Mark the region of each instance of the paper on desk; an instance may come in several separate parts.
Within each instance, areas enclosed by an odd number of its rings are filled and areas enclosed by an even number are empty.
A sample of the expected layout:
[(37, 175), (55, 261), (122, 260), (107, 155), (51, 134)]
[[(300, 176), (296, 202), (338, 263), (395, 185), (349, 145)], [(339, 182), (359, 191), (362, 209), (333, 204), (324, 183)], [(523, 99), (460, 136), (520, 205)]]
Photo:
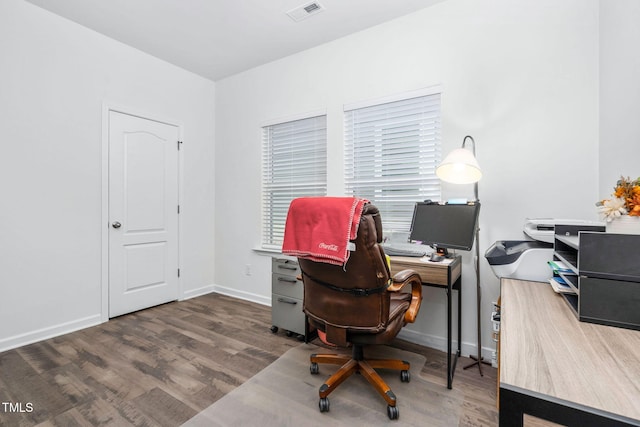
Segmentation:
[(548, 261), (548, 265), (552, 268), (554, 272), (571, 273), (572, 271), (568, 266), (561, 261), (553, 260), (555, 261)]
[(553, 277), (549, 279), (549, 282), (556, 293), (575, 293), (569, 285), (560, 277)]
[(419, 261), (431, 264), (449, 264), (453, 262), (453, 259), (449, 258), (446, 258), (440, 261), (431, 261), (428, 255), (419, 259), (421, 260)]

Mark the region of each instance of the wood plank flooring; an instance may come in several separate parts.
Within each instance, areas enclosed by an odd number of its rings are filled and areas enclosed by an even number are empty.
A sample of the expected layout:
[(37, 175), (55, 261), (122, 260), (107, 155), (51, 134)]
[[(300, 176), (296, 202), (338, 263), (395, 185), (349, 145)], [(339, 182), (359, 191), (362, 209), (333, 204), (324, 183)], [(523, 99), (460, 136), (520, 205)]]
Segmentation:
[[(178, 426), (210, 405), (270, 364), (289, 349), (300, 344), (296, 338), (270, 332), (271, 314), (269, 307), (217, 294), (211, 294), (185, 301), (170, 303), (119, 317), (101, 325), (0, 353), (0, 426)], [(465, 399), (458, 426), (497, 426), (496, 393), (496, 369), (483, 366), (484, 376), (479, 375), (477, 367), (462, 370), (471, 360), (463, 357), (458, 364), (453, 387), (464, 393)], [(397, 339), (393, 346), (425, 355), (428, 360), (422, 371), (423, 376), (434, 383), (446, 385), (446, 358), (445, 353)]]

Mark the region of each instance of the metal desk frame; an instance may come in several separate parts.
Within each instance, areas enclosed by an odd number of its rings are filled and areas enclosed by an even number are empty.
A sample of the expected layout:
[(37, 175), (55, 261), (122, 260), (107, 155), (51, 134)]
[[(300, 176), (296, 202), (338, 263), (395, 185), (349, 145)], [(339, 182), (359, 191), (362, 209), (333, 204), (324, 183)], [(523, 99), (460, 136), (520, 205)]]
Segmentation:
[[(420, 274), (423, 286), (442, 288), (446, 289), (447, 297), (447, 388), (452, 389), (453, 380), (458, 359), (461, 354), (461, 327), (462, 323), (461, 316), (462, 311), (461, 303), (462, 299), (461, 292), (461, 285), (462, 277), (461, 273), (454, 277), (454, 270), (460, 271), (461, 257), (458, 255), (454, 255), (452, 261), (448, 264), (436, 265), (436, 268), (447, 268), (447, 284), (436, 283), (430, 282), (430, 271), (424, 268), (426, 264), (418, 259), (411, 261), (411, 258), (390, 256), (392, 271), (397, 271), (394, 265), (394, 261), (402, 260), (402, 268), (414, 269)], [(457, 323), (457, 348), (454, 354), (452, 351), (452, 290), (458, 291), (457, 306), (458, 304)], [(428, 265), (433, 268), (435, 263), (432, 263)]]

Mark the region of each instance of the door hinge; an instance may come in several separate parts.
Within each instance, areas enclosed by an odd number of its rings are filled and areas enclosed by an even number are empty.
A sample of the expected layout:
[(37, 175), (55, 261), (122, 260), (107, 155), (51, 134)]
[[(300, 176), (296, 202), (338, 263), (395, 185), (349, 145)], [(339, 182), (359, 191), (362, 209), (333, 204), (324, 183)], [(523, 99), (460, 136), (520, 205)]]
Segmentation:
[(178, 205), (177, 208), (177, 213), (180, 214), (180, 205)]
[(184, 141), (177, 141), (177, 149), (180, 150), (180, 147), (183, 142)]
[(180, 277), (180, 270), (178, 267), (177, 272), (177, 276)]

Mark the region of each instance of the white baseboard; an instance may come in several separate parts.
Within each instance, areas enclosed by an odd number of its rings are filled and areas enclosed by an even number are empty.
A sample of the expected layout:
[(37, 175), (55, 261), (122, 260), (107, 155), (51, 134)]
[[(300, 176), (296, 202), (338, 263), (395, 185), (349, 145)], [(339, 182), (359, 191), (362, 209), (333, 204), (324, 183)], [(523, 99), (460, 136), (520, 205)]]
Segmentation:
[(185, 292), (180, 300), (180, 301), (185, 300), (186, 300), (204, 295), (214, 292), (215, 292), (215, 285), (209, 285), (196, 289), (190, 290)]
[[(446, 336), (429, 335), (416, 331), (405, 328), (401, 330), (397, 337), (414, 343), (445, 352), (447, 351), (447, 341)], [(257, 303), (262, 305), (271, 306), (271, 300), (263, 296), (217, 285), (213, 285), (213, 292)], [(477, 348), (475, 343), (468, 343), (463, 341), (461, 347), (461, 352), (462, 356), (477, 355)], [(492, 353), (495, 349), (482, 347), (482, 356), (485, 361), (491, 362)], [(452, 342), (452, 352), (455, 352), (457, 348), (457, 342), (454, 338)]]
[[(100, 324), (110, 319), (102, 320), (101, 314), (96, 314), (87, 317), (25, 333), (0, 339), (0, 352), (12, 349), (69, 333)], [(208, 285), (203, 287), (185, 292), (181, 300), (186, 300), (214, 292), (257, 303), (262, 305), (271, 306), (271, 300), (262, 296), (215, 285)]]
[[(6, 338), (0, 340), (0, 352), (26, 345), (72, 332), (103, 323), (100, 313), (91, 316), (60, 324), (27, 333)], [(190, 299), (213, 292), (271, 307), (271, 298), (260, 295), (218, 285), (209, 285), (184, 293), (182, 300)], [(446, 337), (426, 334), (405, 328), (398, 333), (399, 338), (427, 347), (446, 352), (447, 343)], [(475, 355), (477, 351), (475, 343), (462, 342), (462, 355), (467, 356), (471, 354)], [(482, 347), (482, 357), (487, 361), (491, 361), (492, 353), (495, 349)], [(451, 343), (454, 352), (457, 344), (455, 340)]]
[(20, 347), (26, 345), (72, 332), (97, 325), (103, 323), (100, 314), (96, 314), (84, 318), (48, 327), (22, 334), (6, 338), (0, 340), (0, 352)]
[[(404, 328), (398, 334), (398, 338), (417, 344), (442, 351), (446, 351), (446, 346), (447, 344), (446, 337), (425, 334), (420, 332)], [(455, 347), (455, 342), (451, 345)]]
[(213, 292), (256, 303), (267, 306), (271, 306), (271, 298), (256, 294), (237, 290), (237, 289), (230, 288), (217, 285), (213, 285)]
[[(407, 341), (445, 352), (447, 351), (447, 341), (446, 336), (438, 336), (425, 334), (417, 331), (404, 328), (399, 332), (398, 337)], [(461, 347), (461, 355), (467, 357), (470, 355), (477, 355), (477, 346), (473, 343), (468, 343), (463, 341)], [(485, 361), (491, 362), (492, 353), (495, 349), (483, 347), (481, 354)], [(457, 342), (454, 338), (452, 341), (452, 352), (455, 353), (457, 346)]]

